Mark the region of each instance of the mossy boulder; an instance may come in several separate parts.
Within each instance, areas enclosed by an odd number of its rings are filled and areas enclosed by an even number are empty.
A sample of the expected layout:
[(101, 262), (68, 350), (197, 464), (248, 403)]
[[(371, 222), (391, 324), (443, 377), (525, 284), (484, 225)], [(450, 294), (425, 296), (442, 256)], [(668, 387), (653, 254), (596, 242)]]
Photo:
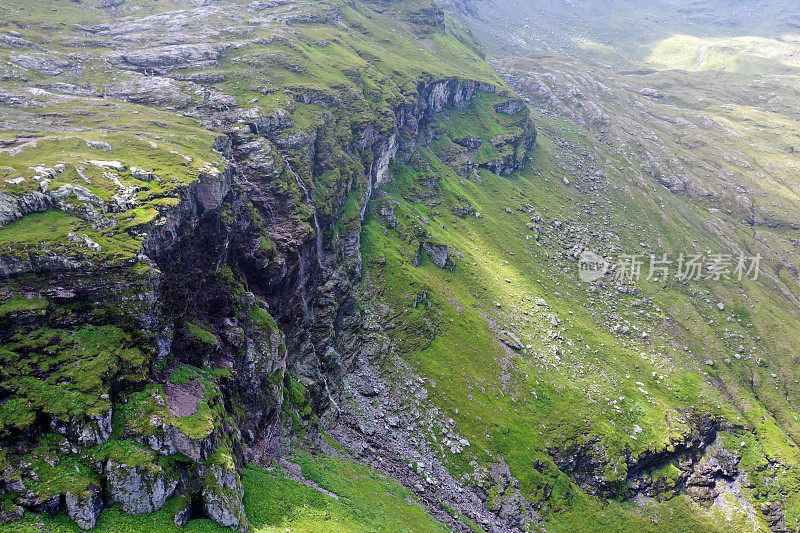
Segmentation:
[(91, 485), (85, 491), (71, 492), (66, 492), (65, 497), (66, 511), (69, 517), (83, 530), (91, 530), (95, 525), (98, 517), (103, 507), (102, 490), (96, 485)]
[(6, 499), (0, 502), (0, 524), (5, 525), (22, 519), (24, 515), (24, 508)]
[(145, 464), (127, 464), (111, 459), (107, 463), (105, 468), (108, 485), (109, 498), (115, 502), (121, 504), (123, 511), (130, 514), (145, 514), (161, 509), (167, 500), (174, 492), (178, 484), (178, 476), (175, 471), (162, 465), (155, 461)]
[(220, 449), (201, 467), (202, 491), (201, 495), (204, 514), (221, 525), (243, 532), (248, 530), (249, 526), (242, 501), (244, 490), (241, 480), (232, 457), (226, 450)]

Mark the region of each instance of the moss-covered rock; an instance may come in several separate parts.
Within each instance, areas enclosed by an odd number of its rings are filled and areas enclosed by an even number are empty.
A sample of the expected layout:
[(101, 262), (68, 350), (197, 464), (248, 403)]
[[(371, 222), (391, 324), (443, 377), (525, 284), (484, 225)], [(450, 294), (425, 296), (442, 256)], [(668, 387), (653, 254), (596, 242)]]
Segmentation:
[(229, 450), (220, 447), (200, 468), (202, 490), (201, 495), (204, 513), (220, 525), (244, 532), (248, 530), (249, 526), (242, 501), (244, 492), (240, 476)]
[(179, 480), (177, 471), (152, 457), (146, 464), (127, 464), (117, 459), (109, 459), (105, 466), (105, 474), (108, 485), (108, 498), (121, 505), (124, 512), (131, 514), (140, 514), (149, 513), (162, 508), (167, 500), (174, 492)]
[(84, 490), (77, 492), (70, 491), (65, 494), (65, 506), (67, 514), (82, 530), (91, 530), (95, 525), (98, 517), (103, 508), (103, 503), (102, 490), (97, 485), (91, 485)]

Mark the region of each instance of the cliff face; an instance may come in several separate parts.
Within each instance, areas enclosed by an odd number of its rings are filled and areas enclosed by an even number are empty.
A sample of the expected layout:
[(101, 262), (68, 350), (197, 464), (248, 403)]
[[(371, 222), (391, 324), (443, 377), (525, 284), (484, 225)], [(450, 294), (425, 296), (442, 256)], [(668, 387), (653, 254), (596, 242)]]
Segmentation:
[[(390, 180), (388, 166), (395, 158), (407, 155), (424, 146), (434, 134), (430, 131), (431, 123), (444, 108), (465, 108), (477, 93), (495, 93), (497, 86), (470, 80), (449, 78), (419, 83), (413, 92), (404, 96), (407, 101), (393, 108), (390, 120), (380, 123), (367, 123), (342, 142), (348, 155), (357, 161), (365, 172), (343, 196), (353, 198), (354, 203), (342, 217), (320, 217), (316, 212), (310, 217), (315, 230), (311, 232), (270, 209), (281, 201), (270, 201), (259, 213), (276, 247), (276, 259), (271, 262), (281, 268), (266, 275), (257, 267), (253, 275), (265, 277), (258, 285), (264, 287), (264, 297), (275, 310), (275, 316), (286, 329), (290, 352), (306, 387), (310, 387), (316, 410), (335, 418), (337, 407), (331, 397), (338, 395), (342, 374), (349, 371), (360, 349), (359, 332), (362, 324), (352, 290), (361, 278), (360, 221), (375, 189)], [(244, 175), (249, 176), (247, 196), (259, 198), (267, 193), (257, 185), (260, 172), (273, 173), (276, 166), (290, 169), (307, 163), (278, 155), (272, 168), (247, 166), (252, 153), (246, 153), (253, 146), (280, 154), (281, 129), (261, 126), (254, 120), (248, 123), (250, 135), (236, 132), (231, 149), (235, 158), (244, 159)], [(511, 172), (521, 165), (525, 152), (535, 142), (535, 128), (524, 120), (525, 127), (520, 136), (500, 142), (509, 152), (498, 157), (496, 164)], [(316, 148), (304, 156), (317, 161), (329, 155), (315, 151), (321, 141), (315, 134), (307, 142)], [(320, 237), (334, 229), (339, 233), (331, 240)], [(478, 168), (478, 163), (468, 162), (472, 171)], [(308, 201), (304, 190), (303, 200)]]
[[(47, 161), (35, 148), (49, 141), (59, 150), (57, 138), (8, 142), (11, 155), (17, 147), (36, 163), (33, 176), (22, 178), (0, 193), (0, 221), (10, 236), (0, 253), (0, 271), (4, 277), (3, 342), (8, 367), (2, 382), (3, 491), (10, 503), (4, 519), (20, 518), (23, 509), (54, 514), (64, 510), (83, 529), (92, 529), (102, 509), (117, 504), (129, 515), (159, 511), (169, 499), (176, 524), (182, 525), (193, 516), (206, 516), (227, 527), (246, 531), (241, 474), (244, 463), (281, 457), (293, 440), (337, 423), (343, 380), (364, 348), (361, 315), (355, 290), (363, 272), (360, 250), (361, 219), (375, 190), (390, 180), (389, 164), (418, 150), (436, 136), (431, 126), (444, 108), (465, 109), (476, 95), (501, 92), (496, 84), (450, 76), (408, 73), (376, 92), (383, 98), (376, 106), (349, 86), (312, 87), (298, 84), (284, 89), (288, 99), (281, 105), (239, 107), (234, 98), (215, 91), (186, 111), (206, 124), (207, 130), (184, 131), (151, 116), (165, 134), (95, 140), (76, 137), (71, 144), (84, 155), (76, 162)], [(207, 84), (201, 72), (180, 86), (175, 68), (213, 69), (229, 47), (188, 44), (137, 50), (106, 58), (110, 65), (140, 73), (115, 97), (149, 105), (165, 108), (190, 104), (183, 91)], [(519, 168), (536, 135), (525, 114), (518, 133), (496, 141), (493, 161), (471, 163), (469, 149), (463, 150), (465, 172), (490, 164), (506, 172)], [(143, 38), (156, 28), (146, 18), (128, 25)], [(119, 23), (91, 29), (92, 35), (118, 36)], [(368, 75), (347, 71), (346, 75), (367, 82)], [(208, 79), (224, 80), (229, 74), (208, 73)], [(187, 141), (171, 142), (177, 130)], [(40, 228), (45, 232), (34, 241), (31, 234)]]

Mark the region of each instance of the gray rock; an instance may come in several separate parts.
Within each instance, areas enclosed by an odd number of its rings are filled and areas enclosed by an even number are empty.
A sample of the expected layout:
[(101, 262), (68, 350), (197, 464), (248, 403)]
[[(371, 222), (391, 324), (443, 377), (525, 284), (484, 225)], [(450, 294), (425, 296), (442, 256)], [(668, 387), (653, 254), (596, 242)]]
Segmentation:
[(271, 142), (264, 138), (257, 138), (252, 141), (239, 146), (247, 155), (244, 163), (257, 174), (256, 175), (268, 182), (269, 181), (280, 176), (286, 167), (286, 163), (275, 148)]
[(25, 491), (25, 487), (19, 472), (7, 467), (5, 472), (0, 473), (0, 491), (7, 492), (15, 492), (20, 493)]
[(86, 419), (82, 420), (63, 420), (56, 418), (52, 418), (50, 422), (50, 428), (56, 432), (66, 437), (72, 442), (76, 442), (84, 446), (93, 446), (105, 443), (111, 436), (111, 431), (112, 409), (110, 408), (105, 412), (95, 416), (90, 416)]
[(279, 132), (294, 126), (294, 122), (289, 113), (282, 109), (275, 109), (268, 116), (261, 115), (254, 109), (246, 114), (247, 123), (251, 130), (255, 134), (270, 135), (274, 135)]
[(204, 466), (201, 470), (201, 477), (204, 481), (202, 492), (202, 504), (205, 515), (224, 527), (229, 527), (238, 531), (246, 532), (249, 527), (242, 501), (244, 490), (234, 464), (230, 463), (212, 463)]
[(470, 214), (475, 213), (474, 207), (467, 207), (453, 206), (452, 211), (455, 215), (461, 218), (466, 218)]
[(224, 53), (226, 46), (215, 44), (183, 44), (177, 45), (136, 50), (122, 54), (121, 59), (126, 63), (135, 67), (150, 68), (160, 68), (186, 65), (192, 63), (218, 60)]
[(44, 514), (50, 516), (54, 516), (61, 510), (62, 504), (62, 494), (50, 495), (44, 495), (25, 493), (19, 499), (19, 503), (36, 514)]
[(468, 135), (462, 138), (458, 138), (452, 139), (455, 143), (472, 150), (479, 148), (481, 146), (483, 141), (479, 138), (471, 135)]
[(35, 70), (44, 74), (55, 76), (59, 75), (63, 73), (73, 65), (69, 62), (50, 55), (42, 54), (26, 54), (24, 55), (9, 56), (9, 61), (24, 68)]
[(430, 242), (423, 242), (420, 246), (420, 250), (424, 250), (433, 262), (440, 268), (448, 270), (452, 270), (455, 268), (455, 264), (452, 259), (447, 246)]
[(130, 170), (131, 173), (134, 178), (144, 181), (152, 181), (158, 178), (153, 172), (149, 171), (136, 167), (131, 167)]
[(146, 444), (152, 449), (163, 455), (172, 455), (176, 453), (180, 453), (195, 461), (199, 461), (204, 460), (212, 454), (216, 445), (216, 434), (212, 432), (210, 435), (202, 438), (193, 438), (188, 436), (171, 424), (161, 428), (154, 434), (144, 437), (135, 439)]
[(167, 471), (158, 464), (150, 464), (146, 466), (128, 465), (109, 460), (106, 466), (109, 496), (114, 501), (121, 504), (124, 512), (131, 514), (145, 514), (161, 509), (167, 500), (173, 493), (178, 483), (177, 475)]
[(112, 196), (109, 208), (110, 212), (124, 212), (139, 206), (137, 195), (136, 195), (138, 188), (136, 187), (124, 187), (119, 193)]
[(81, 529), (86, 530), (92, 529), (95, 525), (98, 517), (103, 507), (102, 493), (99, 487), (92, 485), (84, 491), (77, 493), (68, 492), (65, 496), (66, 510), (68, 515)]
[(172, 109), (181, 109), (189, 106), (194, 102), (191, 94), (179, 83), (169, 78), (158, 76), (139, 76), (135, 78), (119, 83), (108, 84), (104, 88), (106, 96), (120, 99), (137, 104), (155, 107), (162, 107)]
[(516, 350), (520, 350), (523, 348), (523, 344), (521, 340), (513, 333), (507, 330), (500, 330), (497, 335), (500, 341), (509, 347)]
[(224, 111), (233, 108), (237, 106), (237, 101), (234, 96), (214, 90), (209, 90), (205, 101), (204, 102), (204, 106), (217, 111)]
[(288, 149), (296, 149), (308, 146), (314, 143), (316, 139), (315, 135), (310, 134), (298, 131), (290, 130), (275, 139), (275, 143), (281, 148)]
[[(37, 191), (21, 196), (15, 196), (0, 192), (0, 228), (28, 214), (42, 212), (52, 208), (56, 208), (75, 215), (101, 225), (104, 218), (105, 202), (87, 188), (79, 185), (66, 184), (53, 191)], [(78, 202), (70, 200), (74, 196)]]
[(498, 104), (494, 106), (495, 111), (506, 114), (514, 114), (524, 109), (525, 105), (521, 100), (514, 99)]
[(88, 162), (91, 164), (107, 170), (111, 170), (119, 172), (124, 172), (125, 167), (120, 161), (116, 161), (92, 160)]
[(107, 152), (112, 150), (112, 146), (108, 142), (100, 141), (87, 141), (87, 145), (89, 148), (103, 150), (101, 151)]
[(14, 48), (29, 48), (34, 46), (32, 42), (29, 41), (22, 38), (6, 34), (0, 34), (0, 45), (9, 47)]
[(45, 211), (53, 206), (52, 198), (40, 192), (34, 192), (30, 194), (22, 196), (13, 196), (0, 191), (0, 227), (4, 226), (22, 217), (27, 214)]

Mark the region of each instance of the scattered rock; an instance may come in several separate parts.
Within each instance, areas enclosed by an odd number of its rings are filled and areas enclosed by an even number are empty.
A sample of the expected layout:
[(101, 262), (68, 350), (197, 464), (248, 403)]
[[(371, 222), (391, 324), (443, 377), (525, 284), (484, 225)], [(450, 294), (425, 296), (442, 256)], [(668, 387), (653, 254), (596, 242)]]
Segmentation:
[(107, 152), (112, 150), (112, 146), (108, 142), (100, 141), (87, 141), (86, 143), (89, 148), (103, 150), (101, 151)]

